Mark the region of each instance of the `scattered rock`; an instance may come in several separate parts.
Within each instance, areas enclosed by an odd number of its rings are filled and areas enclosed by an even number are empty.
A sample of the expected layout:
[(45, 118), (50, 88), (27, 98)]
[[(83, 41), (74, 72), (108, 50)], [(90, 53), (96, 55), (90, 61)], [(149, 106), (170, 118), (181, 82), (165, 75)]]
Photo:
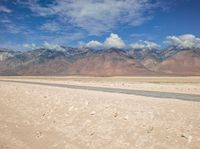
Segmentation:
[(41, 131), (37, 131), (36, 133), (36, 137), (39, 138), (41, 138), (43, 135)]
[(118, 115), (118, 113), (116, 111), (114, 114), (115, 119)]
[(181, 137), (187, 139), (189, 138), (185, 135), (187, 134), (182, 133), (184, 134), (181, 134)]
[(74, 106), (71, 106), (68, 110), (68, 111), (72, 111), (74, 108)]
[(192, 140), (192, 136), (188, 135), (184, 133), (183, 134), (182, 132), (181, 137), (188, 140), (188, 142), (189, 144)]
[(150, 127), (147, 131), (147, 133), (151, 133), (154, 129), (154, 127)]
[(89, 114), (91, 115), (95, 115), (96, 113), (97, 112), (93, 111)]
[(124, 120), (128, 120), (129, 118), (129, 116), (127, 114), (124, 118)]
[(89, 134), (91, 135), (89, 136), (93, 136), (95, 133), (95, 132), (93, 132)]

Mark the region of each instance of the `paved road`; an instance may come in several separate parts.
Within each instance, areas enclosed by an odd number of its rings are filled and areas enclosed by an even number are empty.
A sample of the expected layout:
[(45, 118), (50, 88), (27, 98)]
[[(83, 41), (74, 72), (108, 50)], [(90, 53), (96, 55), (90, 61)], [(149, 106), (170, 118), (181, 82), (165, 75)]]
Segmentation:
[(18, 83), (29, 84), (36, 85), (40, 85), (56, 87), (68, 88), (73, 89), (77, 89), (93, 91), (98, 91), (112, 93), (119, 93), (123, 94), (136, 95), (148, 97), (160, 98), (164, 99), (166, 98), (170, 99), (174, 99), (190, 101), (200, 102), (200, 95), (189, 94), (179, 93), (164, 92), (154, 91), (134, 90), (132, 89), (111, 88), (103, 87), (84, 86), (73, 85), (61, 84), (45, 83), (37, 82), (23, 81), (5, 80), (0, 80), (0, 81), (5, 82)]

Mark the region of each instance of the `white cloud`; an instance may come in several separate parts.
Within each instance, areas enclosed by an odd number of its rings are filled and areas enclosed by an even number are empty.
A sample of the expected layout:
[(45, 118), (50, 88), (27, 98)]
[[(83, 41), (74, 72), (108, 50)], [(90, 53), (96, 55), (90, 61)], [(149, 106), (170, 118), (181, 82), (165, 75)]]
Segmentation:
[(102, 43), (98, 41), (94, 41), (94, 40), (87, 42), (89, 43), (79, 42), (79, 46), (83, 47), (98, 48), (102, 48), (100, 47), (105, 48), (124, 48), (126, 46), (124, 42), (117, 34), (111, 33), (109, 37), (105, 39), (106, 40)]
[(45, 41), (43, 45), (44, 47), (45, 48), (59, 51), (64, 51), (66, 50), (59, 45), (57, 44), (51, 44)]
[(106, 48), (121, 48), (125, 47), (125, 44), (123, 40), (116, 34), (111, 33), (110, 37), (109, 37), (105, 40), (104, 45)]
[(103, 44), (98, 41), (95, 41), (93, 40), (89, 42), (86, 44), (86, 47), (93, 48), (99, 48), (103, 46)]
[(90, 33), (90, 34), (95, 35), (103, 33), (111, 30), (117, 26), (127, 24), (134, 26), (140, 25), (151, 18), (151, 14), (152, 10), (158, 8), (161, 4), (158, 5), (157, 1), (152, 4), (152, 0), (61, 0), (56, 0), (51, 4), (45, 6), (41, 6), (36, 0), (30, 0), (26, 2), (19, 0), (22, 4), (26, 4), (32, 11), (38, 15), (43, 16), (47, 16), (51, 15), (58, 16), (59, 19), (66, 23), (69, 23), (76, 27), (82, 28)]
[(9, 13), (13, 12), (12, 11), (6, 7), (1, 5), (0, 8), (0, 12)]
[(33, 50), (37, 48), (39, 48), (33, 43), (31, 44), (23, 44), (23, 47), (29, 49)]
[(141, 49), (145, 48), (150, 49), (155, 49), (161, 47), (159, 45), (153, 42), (147, 41), (139, 41), (141, 42), (131, 44), (130, 47), (134, 49)]
[(142, 49), (146, 47), (144, 44), (138, 43), (133, 43), (135, 44), (131, 44), (130, 47), (134, 49)]
[(46, 23), (42, 25), (41, 29), (47, 30), (48, 31), (52, 31), (52, 32), (60, 30), (60, 25), (54, 22), (50, 22), (52, 23)]
[(167, 36), (167, 38), (165, 39), (167, 39), (164, 43), (168, 44), (169, 45), (173, 45), (183, 48), (200, 48), (200, 38), (197, 37), (191, 34), (184, 34), (186, 35), (176, 36)]

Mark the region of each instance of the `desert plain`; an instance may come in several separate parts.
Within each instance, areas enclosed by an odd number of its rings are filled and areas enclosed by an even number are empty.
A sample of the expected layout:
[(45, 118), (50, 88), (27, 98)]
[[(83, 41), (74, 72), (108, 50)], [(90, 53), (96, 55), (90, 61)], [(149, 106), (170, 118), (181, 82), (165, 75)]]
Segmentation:
[(79, 77), (29, 77), (0, 77), (0, 149), (132, 149), (136, 148), (141, 149), (200, 149), (200, 77)]

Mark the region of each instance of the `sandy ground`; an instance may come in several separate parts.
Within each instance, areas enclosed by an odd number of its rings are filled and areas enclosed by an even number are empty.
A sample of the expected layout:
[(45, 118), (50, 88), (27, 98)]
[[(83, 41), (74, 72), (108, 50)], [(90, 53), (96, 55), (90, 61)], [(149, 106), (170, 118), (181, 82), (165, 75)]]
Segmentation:
[[(147, 149), (198, 149), (200, 145), (200, 102), (180, 101), (182, 100), (161, 99), (148, 97), (93, 91), (78, 90), (44, 86), (13, 83), (0, 82), (0, 149), (49, 149), (53, 148), (58, 149), (83, 149), (87, 148), (118, 149), (132, 148)], [(119, 87), (132, 88), (136, 87), (140, 89), (149, 89), (150, 85), (152, 90), (163, 90), (169, 92), (175, 92), (194, 93), (199, 94), (200, 88), (200, 84), (191, 82), (183, 83), (156, 83), (151, 82), (145, 83), (135, 82), (134, 84), (121, 81), (114, 82), (96, 81), (61, 80), (44, 80), (40, 79), (34, 81), (43, 81), (52, 83), (57, 82), (86, 85), (108, 86)]]

